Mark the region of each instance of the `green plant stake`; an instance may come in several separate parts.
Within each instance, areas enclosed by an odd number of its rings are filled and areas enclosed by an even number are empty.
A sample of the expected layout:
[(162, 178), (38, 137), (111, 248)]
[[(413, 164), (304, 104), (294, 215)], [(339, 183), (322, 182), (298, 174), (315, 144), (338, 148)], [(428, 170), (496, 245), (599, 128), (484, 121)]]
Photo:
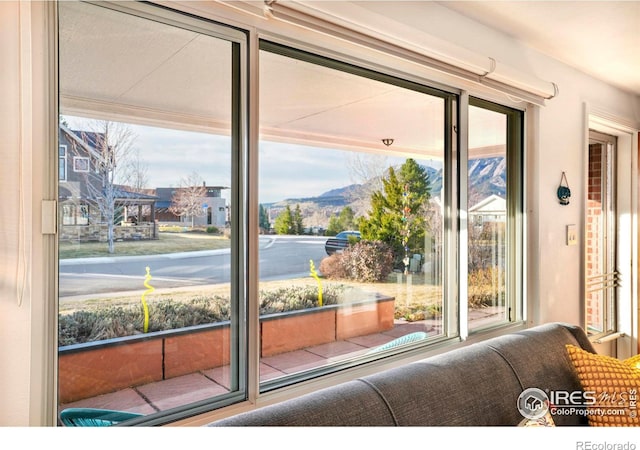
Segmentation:
[(318, 303), (321, 308), (323, 306), (322, 291), (322, 286), (321, 281), (318, 275), (314, 265), (313, 260), (310, 260), (310, 275), (317, 281), (318, 285)]
[(147, 283), (153, 278), (150, 274), (150, 269), (147, 265), (146, 270), (146, 274), (145, 278), (144, 285), (147, 289), (142, 295), (141, 299), (144, 311), (144, 320), (143, 329), (144, 333), (148, 333), (149, 319), (149, 312), (147, 304), (145, 298), (146, 295), (151, 293), (156, 289)]

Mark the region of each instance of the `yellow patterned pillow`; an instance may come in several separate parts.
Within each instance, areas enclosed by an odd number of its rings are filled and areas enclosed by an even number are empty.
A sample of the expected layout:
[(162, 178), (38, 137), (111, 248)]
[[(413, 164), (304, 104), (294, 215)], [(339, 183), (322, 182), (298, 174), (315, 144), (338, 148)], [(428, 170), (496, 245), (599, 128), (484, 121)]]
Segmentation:
[(571, 360), (575, 368), (585, 394), (586, 404), (586, 412), (590, 426), (640, 426), (640, 419), (638, 415), (638, 393), (640, 389), (640, 355), (623, 360), (607, 356), (594, 354), (572, 345), (566, 345)]

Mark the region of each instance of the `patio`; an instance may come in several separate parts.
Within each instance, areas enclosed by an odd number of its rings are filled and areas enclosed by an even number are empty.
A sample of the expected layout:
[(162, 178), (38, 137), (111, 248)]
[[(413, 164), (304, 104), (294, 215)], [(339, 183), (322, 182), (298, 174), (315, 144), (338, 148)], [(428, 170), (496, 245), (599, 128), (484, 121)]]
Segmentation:
[[(228, 371), (225, 366), (202, 371), (94, 397), (71, 403), (60, 405), (60, 411), (66, 408), (97, 408), (133, 412), (145, 415), (166, 410), (226, 393), (229, 389)], [(440, 331), (440, 323), (433, 321), (407, 322), (396, 321), (394, 328), (384, 332), (361, 336), (261, 358), (260, 365), (260, 378), (262, 382), (275, 379), (290, 374), (329, 364), (336, 359), (346, 355), (357, 356), (400, 337), (416, 332), (426, 332), (430, 335), (437, 335)], [(474, 325), (480, 325), (485, 321), (494, 321), (496, 316), (501, 312), (500, 308), (486, 308), (481, 310), (470, 311), (470, 320), (474, 320)]]

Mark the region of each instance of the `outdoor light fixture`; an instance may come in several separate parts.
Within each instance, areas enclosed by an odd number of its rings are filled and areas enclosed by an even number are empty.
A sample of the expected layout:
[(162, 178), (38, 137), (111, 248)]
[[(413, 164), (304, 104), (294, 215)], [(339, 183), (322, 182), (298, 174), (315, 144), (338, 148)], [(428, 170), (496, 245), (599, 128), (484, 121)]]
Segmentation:
[(384, 145), (389, 146), (393, 144), (394, 140), (395, 139), (389, 138), (383, 138), (382, 141)]

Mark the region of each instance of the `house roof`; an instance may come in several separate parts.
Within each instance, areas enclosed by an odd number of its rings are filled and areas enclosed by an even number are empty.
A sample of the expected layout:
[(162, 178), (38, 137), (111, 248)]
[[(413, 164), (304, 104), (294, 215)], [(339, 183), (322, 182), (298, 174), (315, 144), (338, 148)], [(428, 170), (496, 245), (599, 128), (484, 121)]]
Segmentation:
[(131, 188), (126, 186), (115, 186), (116, 199), (123, 201), (131, 201), (135, 200), (138, 201), (147, 200), (148, 203), (157, 201), (158, 197), (154, 195), (144, 193), (135, 191)]
[(78, 145), (88, 153), (96, 158), (100, 158), (100, 154), (96, 150), (90, 143), (86, 141), (81, 138), (78, 131), (72, 130), (66, 126), (62, 124), (59, 125), (60, 130), (67, 138), (70, 143)]
[(492, 194), (484, 199), (473, 206), (469, 208), (469, 213), (504, 213), (506, 210), (506, 200), (503, 198), (495, 194)]

